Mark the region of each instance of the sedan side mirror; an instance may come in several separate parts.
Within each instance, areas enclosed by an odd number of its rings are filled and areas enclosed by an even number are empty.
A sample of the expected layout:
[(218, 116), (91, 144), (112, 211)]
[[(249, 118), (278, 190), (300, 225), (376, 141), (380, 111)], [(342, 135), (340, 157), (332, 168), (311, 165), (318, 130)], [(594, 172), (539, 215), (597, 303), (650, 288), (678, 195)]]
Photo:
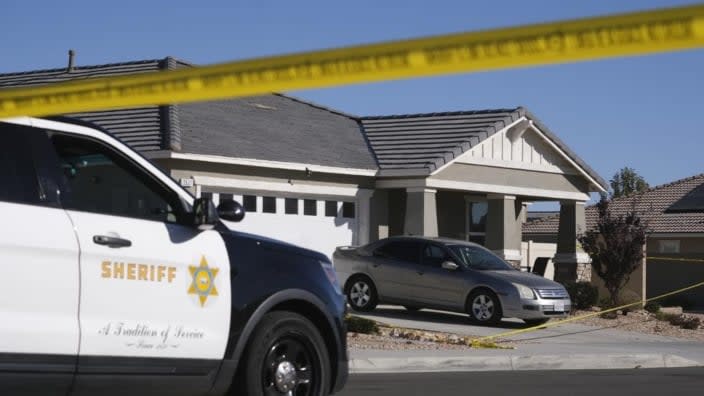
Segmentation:
[(201, 230), (211, 230), (219, 220), (218, 213), (211, 199), (209, 198), (198, 198), (194, 200), (193, 209), (193, 222), (194, 226)]
[(458, 269), (459, 267), (457, 264), (451, 261), (446, 261), (441, 264), (441, 266), (442, 268), (450, 271), (454, 271)]
[(236, 201), (232, 200), (221, 202), (217, 208), (217, 212), (220, 218), (225, 220), (234, 222), (238, 222), (242, 221), (245, 216), (245, 209), (241, 204)]

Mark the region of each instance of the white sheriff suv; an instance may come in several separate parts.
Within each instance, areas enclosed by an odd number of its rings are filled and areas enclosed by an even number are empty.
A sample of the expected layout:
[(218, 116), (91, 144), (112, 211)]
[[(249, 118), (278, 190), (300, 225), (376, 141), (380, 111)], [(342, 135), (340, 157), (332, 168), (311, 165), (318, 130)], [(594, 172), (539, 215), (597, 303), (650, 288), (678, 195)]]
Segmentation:
[(331, 394), (344, 386), (348, 372), (344, 324), (345, 303), (329, 259), (322, 254), (259, 236), (230, 231), (220, 219), (240, 222), (245, 214), (239, 203), (228, 201), (215, 208), (209, 198), (196, 199), (160, 170), (110, 134), (83, 122), (62, 118), (43, 119), (22, 117), (0, 121), (0, 222), (0, 395), (132, 395), (265, 395), (318, 396)]

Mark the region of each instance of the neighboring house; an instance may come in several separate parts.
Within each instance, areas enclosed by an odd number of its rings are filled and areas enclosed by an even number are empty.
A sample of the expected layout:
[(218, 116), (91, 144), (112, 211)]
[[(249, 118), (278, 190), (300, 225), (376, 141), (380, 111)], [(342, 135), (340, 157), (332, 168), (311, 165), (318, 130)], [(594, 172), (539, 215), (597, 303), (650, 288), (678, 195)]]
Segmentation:
[[(562, 242), (555, 260), (564, 265), (566, 274), (574, 274), (578, 261), (584, 261), (577, 251), (575, 239), (578, 226), (584, 223), (584, 206), (590, 192), (605, 191), (607, 184), (559, 138), (524, 108), (370, 117), (353, 116), (279, 93), (238, 99), (87, 113), (73, 115), (104, 127), (153, 160), (196, 195), (210, 195), (216, 203), (231, 198), (242, 202), (248, 212), (244, 222), (229, 225), (234, 229), (263, 234), (331, 254), (336, 246), (366, 243), (386, 236), (405, 234), (459, 238), (480, 242), (515, 264), (521, 261), (521, 229), (528, 203), (539, 201), (561, 201), (562, 222), (559, 227)], [(26, 72), (0, 75), (0, 88), (51, 83), (70, 79), (174, 69), (191, 65), (173, 58), (166, 59)]]
[[(704, 173), (652, 188), (632, 196), (613, 199), (610, 205), (611, 212), (617, 215), (634, 210), (646, 223), (650, 232), (647, 241), (646, 251), (648, 256), (645, 271), (639, 270), (634, 273), (628, 288), (641, 296), (644, 288), (647, 297), (652, 297), (704, 280), (704, 263), (681, 261), (677, 259), (704, 260)], [(526, 243), (530, 241), (533, 246), (551, 246), (554, 252), (556, 248), (559, 220), (559, 216), (552, 216), (525, 223), (523, 227), (523, 238)], [(704, 288), (698, 288), (679, 297), (680, 302), (692, 305), (704, 306)], [(586, 229), (594, 227), (598, 216), (597, 207), (591, 206), (586, 209)], [(592, 275), (592, 280), (599, 282), (596, 275)], [(671, 258), (676, 260), (663, 260), (658, 257)], [(547, 256), (551, 254), (548, 249)]]

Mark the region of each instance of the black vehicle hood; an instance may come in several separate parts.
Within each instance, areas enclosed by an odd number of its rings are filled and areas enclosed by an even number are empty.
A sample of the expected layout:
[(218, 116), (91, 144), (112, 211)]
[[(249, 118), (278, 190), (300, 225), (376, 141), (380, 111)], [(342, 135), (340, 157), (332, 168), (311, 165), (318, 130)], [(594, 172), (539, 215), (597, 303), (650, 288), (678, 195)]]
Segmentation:
[(306, 257), (326, 262), (330, 261), (325, 255), (319, 252), (301, 247), (293, 244), (278, 240), (259, 235), (246, 233), (239, 231), (228, 230), (226, 232), (237, 239), (252, 241), (257, 243), (262, 248), (271, 250), (282, 253)]

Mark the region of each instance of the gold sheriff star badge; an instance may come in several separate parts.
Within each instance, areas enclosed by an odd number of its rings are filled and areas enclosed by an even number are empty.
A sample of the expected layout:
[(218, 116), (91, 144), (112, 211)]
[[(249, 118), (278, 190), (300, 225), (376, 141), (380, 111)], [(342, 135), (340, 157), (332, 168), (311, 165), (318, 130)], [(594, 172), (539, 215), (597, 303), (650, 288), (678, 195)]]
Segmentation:
[(209, 296), (217, 296), (218, 294), (214, 281), (220, 269), (209, 267), (206, 259), (203, 255), (198, 266), (189, 266), (189, 271), (192, 277), (192, 282), (188, 290), (188, 294), (194, 294), (198, 296), (201, 307), (203, 307)]

